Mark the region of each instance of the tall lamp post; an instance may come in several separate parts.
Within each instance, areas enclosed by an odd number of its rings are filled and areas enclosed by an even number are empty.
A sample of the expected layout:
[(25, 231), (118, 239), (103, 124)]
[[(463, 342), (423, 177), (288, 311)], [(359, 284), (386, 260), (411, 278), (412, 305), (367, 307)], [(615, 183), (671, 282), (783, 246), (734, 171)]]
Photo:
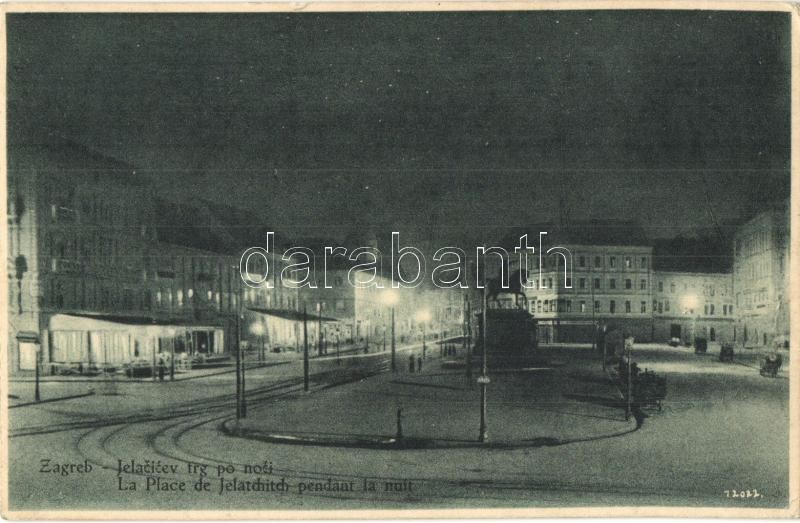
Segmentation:
[(37, 403), (41, 401), (40, 390), (40, 372), (41, 358), (42, 352), (40, 343), (36, 345), (35, 360), (35, 398), (34, 398)]
[(486, 282), (486, 268), (484, 262), (483, 283), (482, 326), (481, 330), (482, 338), (482, 369), (481, 376), (477, 379), (481, 386), (480, 395), (481, 404), (480, 417), (479, 442), (488, 442), (488, 435), (486, 418), (487, 404), (487, 386), (490, 380), (487, 375), (487, 303), (488, 305)]
[(382, 297), (384, 304), (391, 307), (391, 372), (397, 372), (396, 363), (396, 347), (395, 312), (395, 307), (399, 299), (397, 292), (393, 289), (390, 288), (385, 291)]
[(170, 349), (170, 381), (174, 381), (175, 377), (175, 337), (177, 332), (176, 329), (171, 328), (168, 330), (168, 334), (171, 340)]
[(423, 309), (418, 311), (416, 317), (417, 321), (422, 323), (422, 342), (423, 358), (425, 357), (427, 348), (426, 347), (426, 335), (427, 325), (431, 319), (431, 314), (427, 309)]

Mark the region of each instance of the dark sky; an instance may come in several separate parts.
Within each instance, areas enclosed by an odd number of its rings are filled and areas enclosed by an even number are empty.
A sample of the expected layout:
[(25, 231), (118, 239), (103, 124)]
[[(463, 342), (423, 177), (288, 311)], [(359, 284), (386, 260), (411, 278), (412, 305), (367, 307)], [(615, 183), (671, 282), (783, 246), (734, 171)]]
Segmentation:
[(708, 208), (723, 226), (771, 200), (789, 196), (789, 15), (784, 13), (585, 11), (571, 12), (316, 14), (9, 15), (9, 131), (12, 144), (46, 142), (48, 134), (62, 136), (130, 162), (175, 196), (208, 198), (253, 208), (254, 218), (300, 235), (334, 237), (370, 223), (380, 235), (392, 227), (422, 238), (486, 241), (500, 229), (556, 219), (564, 207), (570, 219), (622, 218), (639, 220), (652, 235), (665, 237), (713, 226)]

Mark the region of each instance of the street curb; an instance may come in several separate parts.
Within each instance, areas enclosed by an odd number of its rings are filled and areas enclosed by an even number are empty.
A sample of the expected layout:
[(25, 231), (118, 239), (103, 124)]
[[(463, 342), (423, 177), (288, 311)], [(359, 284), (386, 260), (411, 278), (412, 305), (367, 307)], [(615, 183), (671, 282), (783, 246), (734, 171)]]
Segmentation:
[(91, 391), (86, 393), (67, 396), (37, 401), (22, 403), (13, 405), (9, 405), (9, 409), (28, 406), (32, 406), (55, 402), (60, 401), (72, 399), (82, 398), (95, 395), (95, 391)]

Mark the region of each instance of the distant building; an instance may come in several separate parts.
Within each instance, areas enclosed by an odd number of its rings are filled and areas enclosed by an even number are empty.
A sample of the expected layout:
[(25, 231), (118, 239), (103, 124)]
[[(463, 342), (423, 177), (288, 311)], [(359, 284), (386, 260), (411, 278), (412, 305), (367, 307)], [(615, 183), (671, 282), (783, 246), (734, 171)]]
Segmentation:
[(544, 255), (540, 277), (538, 254), (528, 259), (529, 288), (525, 289), (530, 312), (538, 319), (539, 342), (588, 342), (592, 340), (596, 325), (621, 328), (640, 341), (650, 341), (652, 337), (652, 250), (639, 227), (628, 222), (605, 222), (593, 221), (568, 227), (544, 226), (530, 232), (530, 237), (547, 231), (543, 248), (545, 252), (551, 247), (563, 247), (571, 253), (571, 271), (565, 269), (563, 256), (556, 254)]
[(734, 282), (735, 304), (738, 313), (736, 325), (737, 341), (747, 347), (779, 345), (788, 343), (789, 327), (789, 271), (790, 225), (788, 201), (777, 208), (760, 213), (739, 228), (734, 238)]
[(733, 290), (733, 275), (721, 273), (698, 273), (659, 271), (654, 273), (653, 309), (654, 341), (663, 342), (676, 337), (684, 343), (692, 343), (694, 337), (702, 337), (712, 342), (733, 342), (735, 333), (735, 314)]

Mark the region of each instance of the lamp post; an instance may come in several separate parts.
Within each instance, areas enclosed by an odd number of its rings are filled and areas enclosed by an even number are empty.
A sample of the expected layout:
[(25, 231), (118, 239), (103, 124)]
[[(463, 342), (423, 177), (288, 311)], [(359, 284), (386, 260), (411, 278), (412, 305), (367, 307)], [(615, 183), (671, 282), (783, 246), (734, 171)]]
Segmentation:
[(307, 310), (304, 302), (303, 311), (303, 325), (304, 343), (303, 364), (304, 386), (304, 391), (307, 392), (309, 391), (309, 353), (308, 338), (307, 315)]
[(427, 325), (431, 319), (431, 314), (427, 309), (423, 309), (418, 311), (416, 317), (417, 321), (422, 323), (422, 341), (423, 359), (425, 359), (426, 351), (426, 333)]
[(35, 402), (41, 402), (40, 391), (40, 372), (41, 356), (42, 352), (38, 343), (36, 347), (35, 358)]
[(487, 374), (487, 305), (488, 301), (487, 297), (486, 278), (486, 268), (484, 262), (483, 283), (482, 328), (482, 370), (481, 375), (478, 380), (481, 386), (480, 395), (481, 406), (480, 417), (479, 442), (484, 443), (488, 441), (488, 435), (486, 419), (487, 401), (487, 392), (486, 388), (489, 382)]
[(322, 318), (321, 314), (322, 310), (322, 303), (318, 302), (316, 306), (318, 314), (317, 321), (318, 319), (317, 332), (318, 356), (323, 356), (323, 349), (322, 326)]
[(171, 340), (170, 349), (170, 381), (174, 381), (175, 377), (175, 340), (176, 330), (172, 328), (168, 330), (168, 334)]
[(396, 373), (396, 337), (395, 314), (395, 307), (398, 301), (398, 297), (397, 292), (393, 289), (387, 289), (383, 294), (383, 302), (387, 305), (391, 307), (391, 371)]
[(466, 356), (466, 377), (468, 382), (472, 387), (472, 338), (471, 315), (471, 306), (468, 294), (465, 293), (466, 316), (465, 339), (466, 348), (465, 352)]

